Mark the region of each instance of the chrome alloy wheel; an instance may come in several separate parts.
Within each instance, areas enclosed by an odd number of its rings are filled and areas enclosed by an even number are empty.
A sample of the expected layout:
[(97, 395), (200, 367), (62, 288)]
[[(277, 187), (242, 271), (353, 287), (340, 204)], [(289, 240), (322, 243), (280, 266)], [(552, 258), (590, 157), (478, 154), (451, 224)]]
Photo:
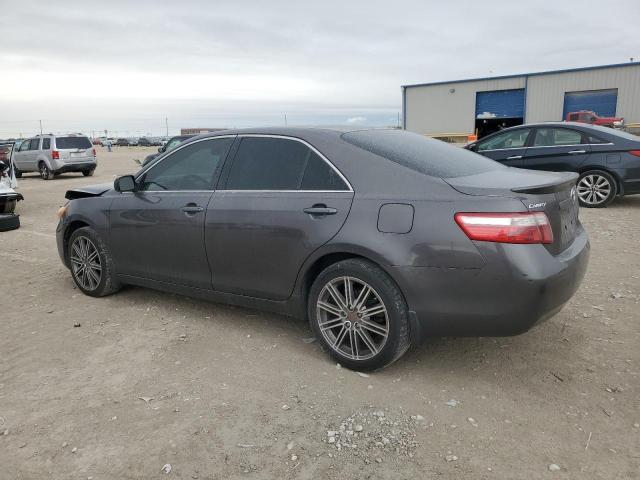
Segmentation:
[(82, 236), (78, 236), (74, 241), (71, 248), (71, 254), (70, 258), (73, 276), (81, 287), (88, 291), (93, 291), (98, 287), (102, 278), (102, 266), (100, 256), (98, 250), (93, 242), (88, 237)]
[(386, 343), (389, 333), (389, 321), (386, 307), (378, 293), (367, 283), (357, 278), (345, 276), (336, 278), (327, 283), (320, 292), (316, 306), (318, 326), (324, 338), (334, 351), (345, 357), (355, 360), (366, 360), (378, 354)]
[(590, 205), (597, 205), (606, 201), (611, 194), (612, 186), (608, 179), (602, 175), (594, 174), (584, 176), (578, 183), (577, 188), (577, 194), (584, 203)]

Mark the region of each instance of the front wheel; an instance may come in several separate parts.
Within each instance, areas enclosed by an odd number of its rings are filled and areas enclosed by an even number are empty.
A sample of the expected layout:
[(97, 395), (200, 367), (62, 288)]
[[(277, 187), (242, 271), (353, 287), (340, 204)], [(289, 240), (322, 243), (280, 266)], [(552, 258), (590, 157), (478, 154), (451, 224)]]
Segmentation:
[(605, 207), (613, 201), (617, 193), (617, 185), (615, 180), (612, 175), (604, 171), (596, 170), (591, 170), (581, 174), (577, 183), (577, 192), (579, 200), (581, 206), (588, 208), (600, 208)]
[(76, 230), (71, 234), (68, 244), (68, 257), (73, 280), (80, 290), (87, 295), (95, 297), (102, 297), (116, 292), (120, 287), (115, 275), (115, 271), (112, 258), (106, 246), (96, 231), (90, 227), (84, 227)]
[(329, 266), (318, 275), (310, 290), (307, 308), (311, 326), (317, 337), (338, 362), (354, 370), (375, 370), (390, 364), (404, 354), (410, 345), (408, 311), (405, 300), (399, 289), (390, 277), (376, 265), (363, 259), (349, 259)]

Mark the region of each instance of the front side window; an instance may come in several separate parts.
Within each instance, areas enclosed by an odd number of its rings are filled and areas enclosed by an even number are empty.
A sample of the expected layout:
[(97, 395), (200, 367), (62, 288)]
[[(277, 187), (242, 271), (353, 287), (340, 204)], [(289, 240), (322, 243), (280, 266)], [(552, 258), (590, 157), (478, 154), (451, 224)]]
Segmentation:
[(44, 138), (43, 141), (42, 146), (42, 150), (49, 150), (50, 148), (51, 139), (49, 138)]
[(233, 142), (234, 138), (220, 138), (218, 139), (210, 139), (189, 144), (175, 151), (157, 163), (143, 175), (140, 182), (142, 190), (151, 191), (214, 190), (214, 182), (218, 172)]
[(299, 190), (307, 162), (314, 152), (301, 142), (281, 138), (259, 137), (247, 137), (242, 139), (229, 174), (226, 188), (230, 190)]
[(516, 130), (510, 131), (499, 134), (478, 144), (478, 151), (483, 151), (500, 149), (519, 148), (523, 148), (526, 146), (527, 140), (531, 131), (530, 129), (518, 129)]
[(539, 128), (536, 133), (535, 139), (533, 143), (533, 147), (548, 146), (560, 146), (577, 145), (582, 143), (582, 136), (581, 132), (564, 128)]
[(37, 150), (39, 149), (40, 139), (38, 138), (33, 138), (35, 139), (31, 139), (29, 143), (29, 150)]
[(28, 140), (26, 140), (21, 143), (18, 151), (22, 152), (25, 151), (29, 150), (30, 145), (30, 141)]

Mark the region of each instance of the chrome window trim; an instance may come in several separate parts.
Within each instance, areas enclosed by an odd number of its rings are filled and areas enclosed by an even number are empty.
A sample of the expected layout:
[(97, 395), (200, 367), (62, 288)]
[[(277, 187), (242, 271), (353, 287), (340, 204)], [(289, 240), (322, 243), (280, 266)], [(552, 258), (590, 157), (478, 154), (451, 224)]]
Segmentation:
[(347, 190), (236, 190), (238, 189), (221, 190), (219, 191), (238, 192), (268, 192), (272, 193), (285, 192), (300, 192), (304, 193), (309, 192), (354, 192), (352, 185), (337, 167), (311, 144), (304, 140), (299, 138), (285, 135), (269, 134), (238, 134), (237, 136), (241, 138), (275, 138), (296, 141), (302, 143), (315, 153), (325, 162), (329, 165), (331, 169), (337, 173), (340, 178), (344, 181), (348, 188)]
[(484, 150), (480, 150), (475, 153), (486, 152), (502, 151), (511, 150), (515, 150), (537, 148), (549, 148), (572, 147), (589, 146), (616, 145), (611, 142), (609, 143), (586, 143), (566, 145), (537, 146), (521, 147), (515, 147), (499, 149)]

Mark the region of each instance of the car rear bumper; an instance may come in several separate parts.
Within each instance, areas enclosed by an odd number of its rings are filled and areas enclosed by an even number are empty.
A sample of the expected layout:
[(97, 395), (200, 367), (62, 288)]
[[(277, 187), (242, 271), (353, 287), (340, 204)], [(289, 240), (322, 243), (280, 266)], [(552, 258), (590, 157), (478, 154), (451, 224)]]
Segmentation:
[(587, 268), (590, 247), (586, 232), (582, 228), (573, 243), (561, 255), (553, 256), (541, 245), (517, 245), (481, 242), (477, 243), (478, 249), (486, 260), (486, 265), (479, 269), (412, 267), (391, 267), (390, 272), (403, 291), (413, 318), (412, 327), (427, 336), (506, 336), (519, 334), (528, 330), (537, 323), (555, 315), (573, 295), (580, 285)]
[(59, 161), (52, 165), (53, 169), (55, 173), (76, 172), (90, 170), (96, 168), (97, 163), (94, 159), (90, 161), (74, 162), (69, 162), (67, 163)]

